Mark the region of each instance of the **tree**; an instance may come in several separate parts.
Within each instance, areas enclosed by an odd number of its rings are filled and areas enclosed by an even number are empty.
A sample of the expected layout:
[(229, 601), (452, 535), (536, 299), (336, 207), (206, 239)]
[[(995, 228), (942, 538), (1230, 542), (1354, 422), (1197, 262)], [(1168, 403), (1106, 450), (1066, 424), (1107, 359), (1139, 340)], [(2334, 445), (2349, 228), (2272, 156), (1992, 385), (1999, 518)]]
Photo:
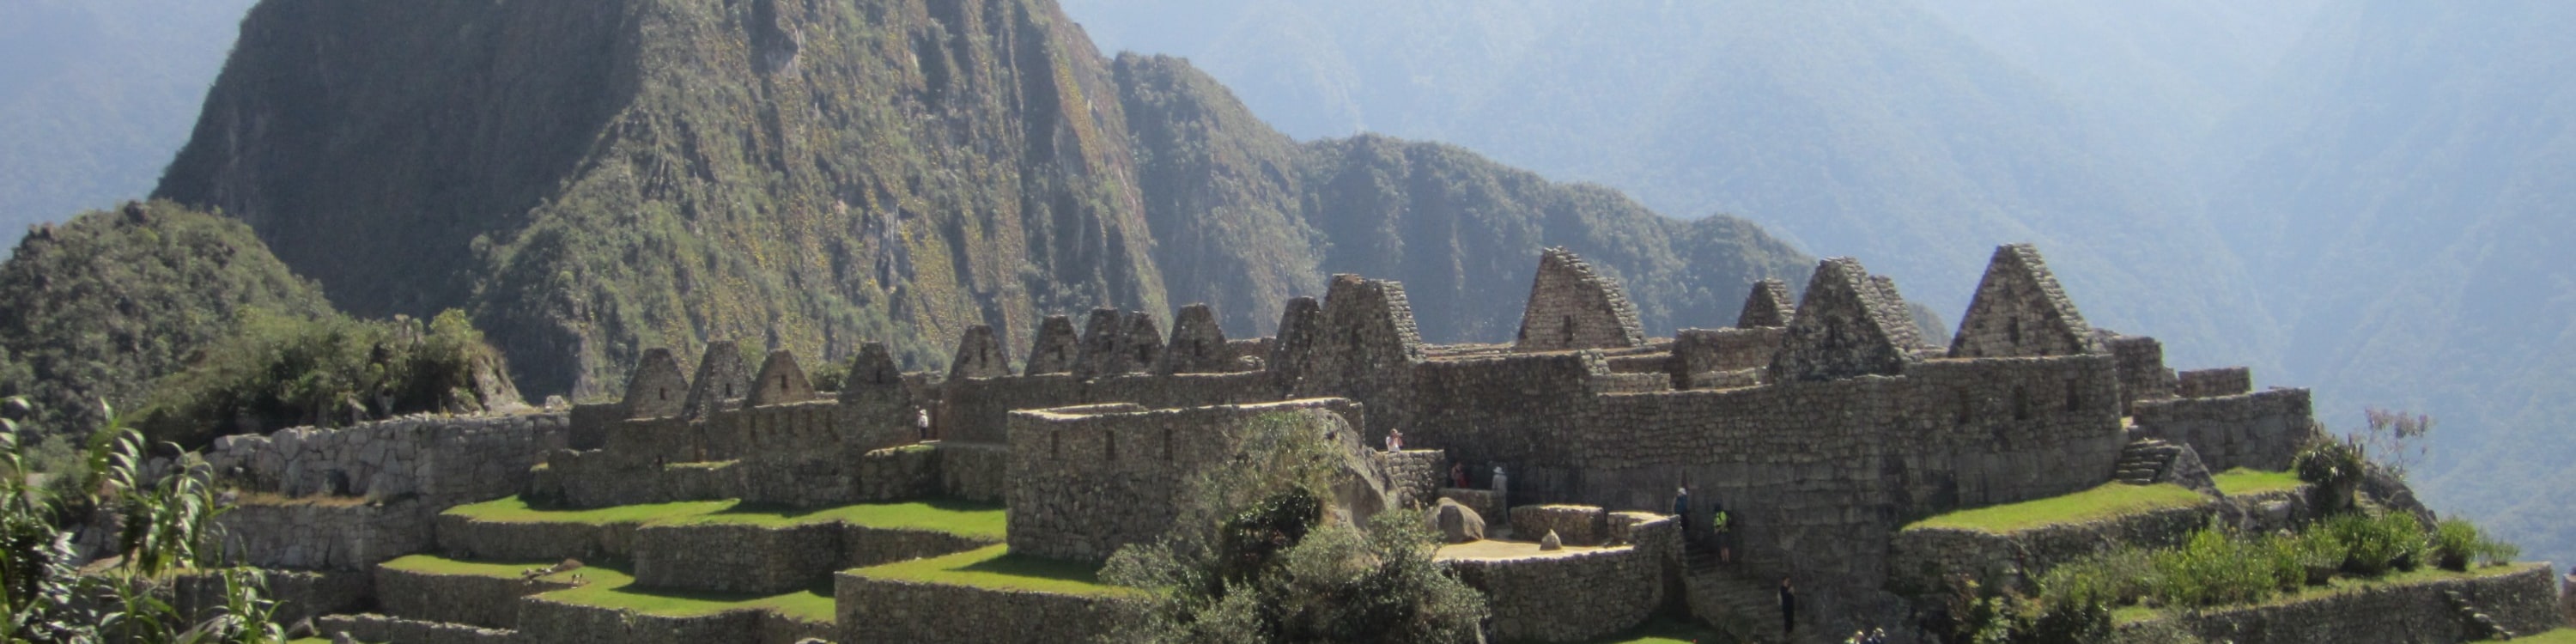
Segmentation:
[(1106, 581), (1149, 591), (1121, 605), (1129, 614), (1104, 641), (1164, 643), (1305, 642), (1461, 642), (1474, 640), (1486, 610), (1482, 596), (1432, 559), (1439, 540), (1412, 512), (1384, 511), (1357, 526), (1328, 507), (1341, 446), (1324, 437), (1340, 423), (1328, 414), (1302, 415), (1277, 414), (1249, 424), (1245, 448), (1233, 466), (1216, 468), (1192, 480), (1174, 528), (1158, 542), (1121, 548), (1101, 574)]

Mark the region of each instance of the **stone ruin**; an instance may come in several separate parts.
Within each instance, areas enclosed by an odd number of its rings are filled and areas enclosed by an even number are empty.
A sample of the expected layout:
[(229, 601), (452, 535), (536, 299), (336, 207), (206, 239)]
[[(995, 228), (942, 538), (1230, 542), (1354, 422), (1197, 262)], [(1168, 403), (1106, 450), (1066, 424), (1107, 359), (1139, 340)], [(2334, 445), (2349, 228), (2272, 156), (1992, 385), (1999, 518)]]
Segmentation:
[[(691, 377), (668, 349), (644, 351), (621, 400), (575, 406), (530, 472), (510, 478), (524, 497), (571, 508), (727, 498), (803, 507), (936, 498), (1007, 504), (1012, 551), (1091, 563), (1162, 533), (1174, 516), (1176, 488), (1194, 472), (1224, 465), (1242, 424), (1273, 413), (1319, 416), (1353, 456), (1347, 505), (1357, 512), (1441, 510), (1439, 520), (1529, 542), (1553, 534), (1564, 548), (1522, 557), (1460, 559), (1451, 563), (1495, 603), (1500, 637), (1568, 642), (1616, 632), (1671, 604), (1718, 623), (1783, 577), (1797, 579), (1803, 611), (1825, 628), (1905, 623), (1917, 600), (1890, 589), (1899, 528), (1938, 513), (2077, 493), (2115, 480), (2131, 445), (2150, 440), (2208, 470), (2283, 468), (2314, 426), (2306, 389), (2255, 390), (2244, 369), (2175, 372), (2156, 341), (2089, 327), (2032, 246), (1999, 247), (1949, 347), (1926, 346), (1893, 282), (1844, 257), (1820, 261), (1796, 301), (1781, 280), (1752, 283), (1736, 325), (1648, 337), (1621, 286), (1562, 248), (1542, 253), (1519, 336), (1509, 345), (1433, 345), (1420, 340), (1401, 283), (1334, 275), (1322, 297), (1289, 300), (1274, 338), (1229, 341), (1207, 305), (1183, 307), (1166, 337), (1151, 313), (1093, 309), (1077, 333), (1071, 317), (1046, 317), (1016, 360), (990, 326), (968, 328), (944, 377), (901, 372), (882, 343), (863, 346), (839, 392), (816, 392), (791, 354), (771, 351), (752, 375), (733, 342), (709, 342)], [(1733, 519), (1731, 567), (1712, 573), (1682, 543), (1679, 524), (1708, 521), (1706, 503), (1670, 517), (1675, 487), (1724, 504)], [(216, 450), (249, 466), (244, 479), (304, 486), (318, 468), (383, 469), (345, 451), (338, 462), (280, 460), (244, 439)], [(874, 610), (886, 601), (843, 579), (841, 641), (929, 637)], [(983, 632), (1012, 642), (1082, 636), (1097, 620), (1069, 619), (1065, 630)], [(986, 606), (978, 597), (935, 596), (924, 605)], [(1028, 621), (993, 615), (993, 628), (1028, 629)], [(1448, 479), (1452, 463), (1466, 465), (1467, 486)], [(1400, 430), (1406, 450), (1378, 450)]]

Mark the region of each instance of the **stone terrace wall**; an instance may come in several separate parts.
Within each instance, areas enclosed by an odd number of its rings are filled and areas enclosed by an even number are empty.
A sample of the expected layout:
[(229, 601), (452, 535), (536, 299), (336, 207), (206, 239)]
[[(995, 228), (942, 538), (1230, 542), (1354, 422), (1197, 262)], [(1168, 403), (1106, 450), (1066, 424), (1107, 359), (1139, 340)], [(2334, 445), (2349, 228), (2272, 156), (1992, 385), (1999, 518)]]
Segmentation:
[(1780, 327), (1717, 329), (1683, 329), (1675, 335), (1670, 371), (1676, 389), (1710, 387), (1717, 378), (1712, 373), (1751, 370), (1766, 370), (1780, 346), (1785, 329)]
[(989, 545), (993, 542), (934, 531), (886, 529), (830, 522), (774, 527), (710, 524), (644, 526), (634, 532), (634, 575), (639, 584), (655, 587), (766, 595), (811, 588), (828, 581), (832, 571), (955, 553)]
[(2288, 469), (2298, 449), (2312, 436), (2314, 425), (2310, 391), (2304, 389), (2274, 389), (2259, 393), (2137, 402), (2133, 407), (2135, 437), (2167, 440), (2193, 447), (2209, 470), (2219, 473), (2238, 466), (2275, 471)]
[(835, 576), (837, 642), (904, 642), (924, 644), (1054, 644), (1092, 641), (1109, 630), (1113, 610), (1109, 598), (1024, 591), (1011, 591), (874, 579), (843, 573)]
[(2178, 372), (2177, 394), (2183, 397), (2192, 398), (2217, 397), (2244, 394), (2252, 391), (2252, 379), (2249, 368), (2242, 367), (2233, 367)]
[(2220, 513), (2216, 501), (2199, 506), (2161, 509), (2092, 522), (2049, 526), (2004, 534), (1957, 528), (1910, 528), (1896, 533), (1889, 556), (1889, 589), (1906, 596), (1927, 596), (1946, 591), (1949, 576), (1967, 574), (1989, 587), (2012, 588), (2017, 583), (2038, 578), (2054, 567), (2122, 545), (2153, 547), (2177, 545)]
[(1489, 560), (1456, 559), (1444, 560), (1466, 583), (1487, 595), (1492, 613), (1491, 633), (1502, 641), (1573, 642), (1608, 636), (1638, 625), (1664, 604), (1666, 592), (1665, 572), (1678, 539), (1674, 522), (1664, 520), (1627, 528), (1637, 544), (1586, 551), (1561, 551), (1525, 558)]
[(412, 416), (336, 429), (291, 428), (265, 436), (251, 435), (220, 437), (203, 455), (225, 482), (249, 490), (297, 497), (324, 494), (385, 499), (417, 496), (435, 508), (515, 495), (528, 482), (529, 470), (549, 451), (566, 447), (568, 417), (561, 413), (471, 417)]
[(830, 451), (806, 459), (744, 460), (676, 463), (633, 462), (612, 449), (574, 452), (566, 449), (553, 454), (526, 490), (529, 498), (566, 507), (587, 508), (680, 501), (732, 499), (800, 507), (828, 507), (854, 503), (918, 499), (936, 495), (942, 487), (941, 454), (924, 445), (874, 450), (854, 457), (828, 458)]
[(367, 504), (346, 499), (332, 500), (241, 503), (216, 520), (225, 531), (226, 558), (252, 566), (312, 570), (364, 570), (375, 563), (427, 550), (432, 546), (430, 510), (423, 501), (408, 500), (382, 505)]
[[(1059, 559), (1102, 560), (1125, 544), (1148, 541), (1168, 530), (1175, 514), (1175, 500), (1185, 482), (1202, 468), (1231, 460), (1247, 424), (1270, 413), (1320, 414), (1348, 427), (1360, 426), (1358, 405), (1341, 399), (1311, 399), (1276, 403), (1135, 411), (1133, 404), (1014, 412), (1011, 421), (1012, 483), (1007, 497), (1010, 545), (1012, 552)], [(1344, 436), (1343, 441), (1356, 449), (1356, 437)]]
[(475, 575), (444, 575), (380, 567), (374, 574), (381, 606), (385, 613), (411, 619), (458, 624), (497, 629), (516, 629), (518, 624), (521, 597), (573, 587), (568, 583)]
[(418, 621), (372, 614), (326, 616), (316, 620), (318, 629), (325, 634), (346, 633), (361, 642), (400, 642), (406, 644), (519, 644), (524, 641), (517, 631), (483, 628), (457, 624)]
[(2462, 642), (2482, 639), (2445, 600), (2444, 591), (2456, 591), (2503, 628), (2525, 636), (2564, 626), (2554, 606), (2555, 594), (2551, 571), (2546, 565), (2529, 564), (2517, 571), (2471, 578), (2366, 588), (2301, 600), (2254, 607), (2206, 611), (2173, 619), (2205, 641), (2232, 641), (2241, 644), (2336, 644), (2350, 642)]
[(1282, 396), (1273, 378), (1264, 372), (1239, 372), (1235, 373), (1129, 374), (1087, 380), (1068, 375), (1045, 375), (952, 381), (936, 414), (944, 440), (980, 443), (1005, 443), (1011, 411), (1118, 402), (1134, 403), (1154, 408), (1199, 406), (1276, 401)]

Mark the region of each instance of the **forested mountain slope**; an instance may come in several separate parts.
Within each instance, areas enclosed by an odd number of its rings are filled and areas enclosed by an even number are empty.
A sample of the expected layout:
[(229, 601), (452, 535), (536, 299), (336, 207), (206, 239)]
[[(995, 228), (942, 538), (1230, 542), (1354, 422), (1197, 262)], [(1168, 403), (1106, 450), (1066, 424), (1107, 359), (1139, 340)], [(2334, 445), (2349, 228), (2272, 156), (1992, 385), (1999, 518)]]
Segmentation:
[(1192, 301), (1215, 301), (1235, 334), (1266, 332), (1286, 295), (1316, 293), (1328, 271), (1359, 270), (1409, 283), (1433, 341), (1505, 339), (1538, 247), (1568, 244), (1632, 283), (1653, 329), (1724, 324), (1750, 279), (1797, 272), (1802, 256), (1741, 220), (1684, 223), (1658, 216), (1604, 188), (1552, 183), (1451, 147), (1372, 138), (1297, 144), (1252, 118), (1231, 94), (1176, 60), (1108, 60), (1053, 3), (1040, 0), (806, 2), (657, 0), (617, 3), (348, 4), (321, 0), (268, 0), (255, 9), (188, 145), (165, 173), (159, 196), (219, 208), (247, 220), (290, 266), (319, 280), (335, 304), (367, 316), (469, 307), (534, 395), (566, 389), (593, 395), (614, 386), (640, 349), (730, 337), (837, 359), (867, 340), (890, 340), (911, 366), (936, 366), (964, 326), (991, 323), (1021, 346), (1040, 316), (1109, 305), (1158, 311)]

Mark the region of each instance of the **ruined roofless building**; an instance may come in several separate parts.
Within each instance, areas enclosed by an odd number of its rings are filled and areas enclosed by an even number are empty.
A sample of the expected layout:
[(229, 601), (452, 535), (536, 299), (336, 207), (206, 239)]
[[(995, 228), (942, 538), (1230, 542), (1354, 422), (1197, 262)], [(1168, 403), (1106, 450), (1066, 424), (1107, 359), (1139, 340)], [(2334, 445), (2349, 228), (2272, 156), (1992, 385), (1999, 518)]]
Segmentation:
[[(853, 502), (923, 493), (998, 502), (1015, 489), (1013, 531), (1011, 540), (1090, 560), (1157, 532), (1170, 515), (1168, 493), (1102, 494), (1044, 484), (1048, 471), (1163, 481), (1197, 466), (1185, 417), (1229, 417), (1294, 400), (1340, 400), (1349, 406), (1347, 429), (1368, 446), (1399, 429), (1434, 462), (1406, 465), (1389, 485), (1421, 503), (1442, 486), (1449, 462), (1463, 462), (1479, 487), (1494, 465), (1507, 469), (1512, 504), (1578, 504), (1618, 511), (1668, 511), (1676, 481), (1736, 513), (1739, 563), (1750, 576), (1800, 575), (1803, 599), (1824, 615), (1858, 614), (1887, 602), (1891, 538), (1906, 522), (1944, 512), (2069, 494), (2107, 483), (2131, 441), (2155, 437), (2199, 453), (2207, 467), (2281, 467), (2310, 424), (2305, 390), (2254, 391), (2243, 371), (2171, 371), (2155, 341), (2089, 328), (2031, 247), (1999, 248), (1947, 352), (1926, 347), (1893, 282), (1844, 257), (1820, 261), (1793, 307), (1785, 282), (1751, 283), (1736, 327), (1678, 330), (1670, 340), (1648, 337), (1618, 284), (1561, 248), (1542, 253), (1520, 335), (1512, 345), (1430, 345), (1419, 338), (1401, 283), (1336, 274), (1321, 298), (1293, 298), (1283, 309), (1278, 336), (1263, 342), (1229, 343), (1205, 307), (1184, 307), (1167, 339), (1149, 313), (1093, 310), (1079, 335), (1062, 315), (1041, 322), (1022, 374), (1010, 374), (992, 329), (969, 330), (945, 380), (899, 374), (881, 345), (868, 345), (834, 402), (776, 404), (800, 396), (759, 390), (794, 361), (773, 353), (756, 381), (714, 345), (690, 380), (665, 353), (648, 353), (622, 406), (634, 420), (607, 420), (605, 447), (554, 458), (548, 479), (568, 497), (607, 500), (630, 488), (791, 504)], [(702, 469), (653, 470), (654, 458), (758, 461), (821, 485), (788, 486), (758, 470), (710, 480)], [(935, 460), (911, 492), (888, 492), (877, 469), (896, 458)], [(931, 450), (869, 452), (911, 441), (915, 404), (933, 410), (942, 440)], [(683, 387), (692, 392), (676, 418), (643, 418), (670, 405), (652, 393)], [(1054, 409), (1043, 423), (1021, 415)]]

